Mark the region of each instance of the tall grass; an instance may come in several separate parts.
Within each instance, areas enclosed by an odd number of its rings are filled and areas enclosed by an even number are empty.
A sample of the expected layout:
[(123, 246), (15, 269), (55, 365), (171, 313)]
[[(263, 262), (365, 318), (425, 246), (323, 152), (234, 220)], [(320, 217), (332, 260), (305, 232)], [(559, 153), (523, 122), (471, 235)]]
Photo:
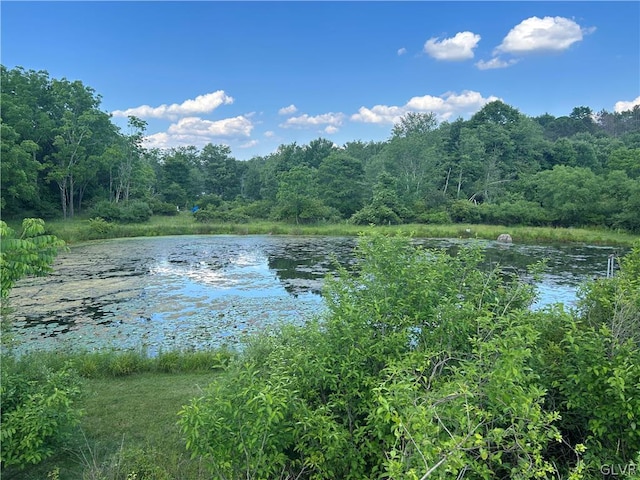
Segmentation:
[(411, 234), (420, 238), (459, 238), (472, 237), (494, 241), (501, 233), (509, 233), (515, 242), (526, 243), (584, 243), (631, 246), (640, 236), (618, 231), (603, 229), (540, 227), (460, 224), (437, 225), (433, 224), (414, 224), (368, 227), (353, 225), (347, 223), (296, 225), (282, 222), (256, 221), (244, 224), (226, 223), (199, 223), (187, 212), (180, 215), (171, 217), (153, 216), (149, 222), (136, 224), (114, 224), (107, 232), (100, 232), (92, 229), (88, 219), (54, 220), (47, 223), (47, 230), (71, 244), (88, 240), (130, 237), (183, 235), (301, 235), (356, 236), (364, 230), (372, 229), (379, 231)]

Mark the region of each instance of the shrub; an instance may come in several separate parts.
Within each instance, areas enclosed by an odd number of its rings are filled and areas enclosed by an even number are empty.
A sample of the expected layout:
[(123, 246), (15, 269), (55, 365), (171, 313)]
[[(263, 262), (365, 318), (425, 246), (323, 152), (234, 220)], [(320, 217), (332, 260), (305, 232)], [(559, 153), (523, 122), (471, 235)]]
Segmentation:
[(449, 208), (449, 213), (453, 221), (457, 223), (478, 223), (481, 217), (479, 209), (477, 205), (467, 200), (455, 200)]
[(98, 217), (103, 219), (108, 222), (112, 222), (120, 220), (122, 213), (120, 205), (106, 200), (97, 203), (90, 211), (90, 216), (94, 218)]
[(451, 218), (447, 212), (443, 211), (437, 211), (439, 212), (426, 213), (419, 216), (418, 221), (428, 224), (451, 224)]
[(147, 203), (142, 201), (132, 201), (127, 203), (122, 207), (120, 221), (127, 223), (140, 223), (148, 221), (151, 217), (153, 213), (151, 209)]
[(497, 204), (483, 204), (478, 207), (483, 222), (490, 224), (513, 225), (524, 225), (539, 226), (549, 224), (549, 217), (546, 211), (537, 203), (520, 199), (513, 202), (508, 202)]
[(167, 202), (164, 202), (154, 197), (147, 200), (147, 202), (152, 211), (154, 215), (171, 216), (176, 216), (179, 212), (175, 205)]
[(206, 459), (215, 478), (265, 478), (301, 476), (320, 479), (348, 478), (454, 478), (466, 475), (481, 478), (538, 478), (552, 473), (555, 467), (540, 453), (558, 437), (555, 412), (544, 410), (544, 390), (538, 387), (536, 373), (529, 368), (536, 339), (535, 320), (527, 309), (533, 297), (531, 288), (497, 270), (484, 273), (480, 267), (482, 256), (476, 249), (462, 251), (455, 257), (414, 247), (406, 238), (364, 237), (359, 244), (359, 271), (352, 274), (342, 270), (338, 279), (328, 280), (325, 292), (329, 312), (322, 322), (313, 322), (301, 328), (287, 326), (277, 335), (265, 336), (250, 345), (245, 352), (203, 396), (181, 409), (180, 424), (190, 450)]
[(18, 361), (10, 355), (3, 354), (2, 361), (0, 394), (1, 414), (1, 462), (3, 467), (14, 465), (20, 467), (40, 462), (54, 453), (55, 446), (64, 440), (70, 428), (78, 423), (81, 413), (74, 404), (80, 392), (78, 377), (68, 364), (58, 369), (52, 369), (36, 358), (26, 357)]
[(375, 207), (371, 205), (367, 205), (351, 216), (349, 222), (356, 225), (383, 225), (398, 224), (402, 223), (400, 218), (391, 208), (384, 206)]
[(242, 207), (238, 207), (233, 209), (220, 208), (210, 205), (200, 209), (194, 213), (195, 220), (202, 223), (220, 222), (239, 223), (246, 223), (251, 219), (244, 211)]
[(113, 230), (115, 226), (113, 223), (111, 223), (100, 217), (97, 217), (89, 219), (89, 227), (91, 231), (101, 235), (107, 234)]

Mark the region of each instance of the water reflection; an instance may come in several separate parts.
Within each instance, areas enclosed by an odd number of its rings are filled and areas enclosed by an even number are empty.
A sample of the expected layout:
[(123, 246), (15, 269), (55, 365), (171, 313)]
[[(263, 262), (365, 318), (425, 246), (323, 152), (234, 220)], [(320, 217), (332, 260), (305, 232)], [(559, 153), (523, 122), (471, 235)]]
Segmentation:
[[(20, 281), (12, 291), (11, 302), (16, 311), (14, 328), (22, 349), (45, 348), (95, 349), (104, 348), (134, 348), (143, 345), (153, 353), (161, 349), (206, 347), (234, 341), (257, 330), (272, 327), (280, 322), (301, 323), (324, 308), (320, 294), (324, 277), (335, 270), (335, 261), (350, 268), (354, 262), (353, 249), (358, 239), (329, 237), (231, 236), (187, 236), (128, 239), (93, 242), (73, 247), (60, 255), (50, 276)], [(548, 268), (539, 285), (539, 307), (555, 302), (572, 303), (577, 286), (586, 279), (605, 275), (608, 255), (615, 250), (611, 247), (505, 245), (494, 242), (472, 240), (420, 240), (425, 246), (444, 249), (454, 255), (462, 245), (474, 242), (485, 248), (487, 265), (499, 263), (523, 272), (529, 264), (546, 259)]]

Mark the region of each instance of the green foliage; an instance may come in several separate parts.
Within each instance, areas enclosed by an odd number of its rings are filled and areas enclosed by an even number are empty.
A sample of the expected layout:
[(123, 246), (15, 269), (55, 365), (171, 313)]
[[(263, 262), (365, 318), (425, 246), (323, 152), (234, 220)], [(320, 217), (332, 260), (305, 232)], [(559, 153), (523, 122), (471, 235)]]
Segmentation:
[(366, 205), (360, 210), (351, 216), (350, 223), (357, 225), (386, 225), (402, 223), (403, 219), (408, 217), (409, 213), (405, 207), (401, 204), (396, 191), (396, 182), (390, 174), (383, 172), (378, 176), (378, 180), (374, 188), (373, 198), (370, 204)]
[(100, 235), (105, 235), (112, 231), (115, 226), (113, 223), (109, 222), (103, 218), (99, 217), (89, 219), (89, 228), (94, 232)]
[(13, 286), (19, 279), (28, 276), (42, 276), (49, 272), (52, 264), (59, 250), (64, 247), (65, 243), (54, 236), (46, 234), (44, 221), (40, 219), (28, 218), (23, 220), (20, 235), (8, 227), (5, 222), (0, 221), (0, 263), (1, 289), (0, 298), (5, 299)]
[[(91, 211), (92, 217), (99, 217), (109, 222), (136, 223), (140, 223), (148, 221), (151, 217), (153, 212), (149, 204), (138, 200), (117, 203), (106, 201), (102, 201), (95, 205)], [(160, 203), (160, 206), (168, 204)], [(172, 210), (176, 210), (174, 205)]]
[(472, 202), (465, 200), (455, 200), (449, 208), (449, 213), (453, 221), (459, 223), (478, 223), (481, 217), (480, 211), (477, 205)]
[(108, 201), (104, 200), (106, 201), (101, 201), (94, 205), (90, 212), (91, 217), (96, 218), (101, 218), (108, 222), (112, 222), (120, 220), (121, 215), (121, 209), (119, 205), (113, 202)]
[(418, 220), (423, 223), (440, 225), (451, 224), (451, 218), (446, 211), (435, 211), (437, 212), (425, 213), (419, 216)]
[(221, 207), (218, 207), (212, 204), (208, 204), (205, 208), (201, 208), (195, 212), (194, 217), (197, 222), (204, 223), (224, 222), (235, 223), (246, 223), (251, 219), (245, 212), (245, 208), (242, 206), (233, 207), (229, 204), (225, 204)]
[(539, 203), (520, 199), (514, 201), (504, 202), (497, 204), (483, 204), (479, 206), (480, 215), (483, 223), (505, 225), (522, 225), (541, 226), (549, 223), (548, 213), (541, 207)]
[(54, 453), (54, 447), (64, 439), (70, 428), (78, 423), (81, 413), (75, 406), (80, 390), (77, 376), (68, 364), (54, 370), (31, 358), (18, 360), (11, 356), (3, 353), (0, 388), (1, 420), (1, 461), (3, 468), (12, 465), (23, 467), (29, 464), (36, 464)]
[(544, 410), (545, 391), (539, 387), (529, 365), (537, 338), (534, 319), (526, 310), (533, 297), (530, 287), (506, 276), (499, 269), (482, 273), (482, 253), (475, 249), (461, 251), (456, 257), (415, 247), (408, 238), (364, 237), (359, 244), (358, 275), (342, 270), (338, 279), (328, 281), (325, 294), (330, 312), (324, 320), (302, 328), (288, 327), (278, 335), (264, 337), (250, 346), (245, 353), (207, 392), (180, 411), (180, 423), (190, 450), (206, 459), (217, 478), (266, 478), (294, 476), (309, 478), (420, 478), (424, 473), (446, 479), (464, 472), (483, 478), (513, 474), (519, 478), (540, 478), (555, 470), (544, 454), (549, 442), (557, 442), (556, 413)]
[(145, 202), (136, 200), (134, 201), (127, 202), (121, 207), (120, 221), (126, 223), (139, 223), (148, 221), (151, 217), (153, 213), (149, 205)]
[(149, 199), (148, 198), (147, 202), (152, 211), (154, 215), (175, 216), (179, 213), (176, 205), (166, 202), (161, 201), (155, 197), (153, 197)]

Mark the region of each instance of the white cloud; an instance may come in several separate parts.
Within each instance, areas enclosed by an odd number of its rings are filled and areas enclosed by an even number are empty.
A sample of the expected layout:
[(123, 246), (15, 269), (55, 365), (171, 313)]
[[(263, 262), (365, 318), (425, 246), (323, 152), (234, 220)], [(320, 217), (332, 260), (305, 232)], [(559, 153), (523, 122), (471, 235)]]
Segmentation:
[(245, 149), (247, 148), (251, 148), (258, 145), (260, 143), (256, 140), (251, 140), (243, 144), (239, 145), (239, 148)]
[(358, 113), (351, 115), (350, 120), (358, 122), (384, 124), (384, 123), (393, 124), (397, 122), (406, 112), (402, 107), (394, 106), (376, 105), (371, 108), (364, 107), (360, 107)]
[(548, 17), (540, 18), (535, 16), (524, 20), (513, 28), (511, 30), (496, 49), (497, 52), (520, 54), (543, 51), (560, 51), (565, 50), (573, 44), (582, 40), (584, 34), (590, 33), (594, 29), (583, 29), (573, 20), (562, 17)]
[(324, 129), (325, 133), (329, 134), (333, 134), (338, 132), (339, 130), (338, 128), (332, 125), (329, 125)]
[(198, 117), (186, 117), (170, 125), (167, 131), (153, 134), (146, 137), (144, 142), (146, 147), (163, 149), (186, 145), (201, 147), (209, 143), (220, 143), (220, 139), (236, 139), (249, 137), (254, 127), (251, 121), (243, 116), (239, 116), (215, 121), (204, 120)]
[(506, 68), (517, 63), (520, 60), (515, 59), (503, 60), (499, 57), (495, 57), (490, 60), (486, 61), (482, 60), (479, 61), (475, 64), (478, 69), (481, 70), (495, 69)]
[(633, 110), (633, 109), (636, 105), (640, 105), (640, 96), (637, 97), (637, 98), (631, 101), (619, 101), (615, 103), (614, 110), (615, 112), (620, 113), (626, 111)]
[(282, 124), (280, 126), (284, 128), (288, 128), (293, 127), (302, 128), (326, 125), (337, 127), (341, 126), (344, 118), (344, 114), (330, 112), (328, 113), (310, 117), (307, 113), (296, 117), (292, 117), (288, 119)]
[(206, 120), (196, 117), (189, 117), (183, 118), (169, 127), (168, 133), (176, 135), (195, 135), (211, 137), (246, 137), (250, 136), (253, 126), (252, 122), (244, 116), (239, 116), (215, 121)]
[(446, 120), (453, 117), (473, 114), (486, 104), (500, 98), (493, 96), (484, 98), (479, 92), (471, 91), (464, 91), (459, 94), (448, 92), (440, 96), (425, 95), (418, 97), (413, 97), (403, 106), (393, 106), (377, 105), (371, 108), (362, 107), (349, 118), (353, 121), (366, 123), (385, 124), (393, 124), (398, 122), (403, 115), (410, 112), (419, 112), (423, 113), (432, 112), (436, 114), (439, 120)]
[(407, 49), (403, 47), (397, 50), (397, 55), (401, 56), (407, 53)]
[(264, 136), (268, 138), (270, 138), (275, 136), (275, 132), (271, 131), (266, 131), (265, 133), (264, 131)]
[(222, 89), (218, 91), (198, 96), (194, 99), (190, 99), (186, 100), (180, 104), (173, 104), (169, 105), (165, 104), (155, 107), (144, 105), (137, 107), (124, 110), (116, 110), (111, 113), (115, 117), (122, 117), (135, 116), (141, 118), (159, 118), (176, 119), (182, 116), (210, 113), (222, 104), (229, 104), (233, 103), (234, 99), (226, 94)]
[(482, 36), (468, 31), (457, 33), (454, 37), (445, 39), (441, 41), (437, 38), (432, 38), (427, 41), (424, 46), (424, 51), (430, 56), (439, 60), (458, 61), (470, 59), (474, 57), (474, 50), (477, 46)]
[(292, 104), (287, 107), (280, 108), (278, 111), (279, 116), (280, 115), (287, 115), (292, 114), (297, 112), (297, 107), (293, 104)]

